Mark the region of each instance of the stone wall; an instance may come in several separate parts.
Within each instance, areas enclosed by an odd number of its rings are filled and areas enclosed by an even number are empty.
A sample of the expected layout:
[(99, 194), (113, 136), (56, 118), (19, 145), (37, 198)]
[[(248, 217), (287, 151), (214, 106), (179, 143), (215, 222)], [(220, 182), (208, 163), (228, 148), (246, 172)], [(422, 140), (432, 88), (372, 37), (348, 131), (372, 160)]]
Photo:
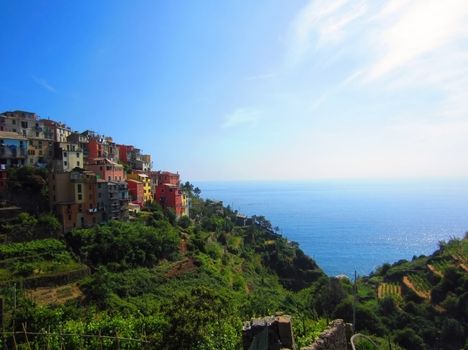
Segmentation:
[(331, 322), (326, 330), (320, 334), (319, 338), (314, 341), (314, 343), (309, 346), (301, 348), (301, 350), (347, 350), (347, 325), (342, 319), (338, 319)]

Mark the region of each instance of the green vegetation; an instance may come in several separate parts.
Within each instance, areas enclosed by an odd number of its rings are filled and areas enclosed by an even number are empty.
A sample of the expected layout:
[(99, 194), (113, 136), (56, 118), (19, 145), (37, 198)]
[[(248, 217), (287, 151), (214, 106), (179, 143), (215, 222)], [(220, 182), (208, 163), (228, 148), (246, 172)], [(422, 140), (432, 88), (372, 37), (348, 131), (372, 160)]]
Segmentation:
[[(237, 216), (237, 212), (219, 202), (200, 199), (199, 190), (187, 183), (183, 186), (192, 198), (191, 217), (176, 218), (173, 212), (154, 203), (130, 222), (113, 222), (91, 228), (77, 229), (65, 235), (62, 240), (54, 239), (29, 240), (41, 230), (51, 232), (55, 226), (53, 218), (22, 214), (4, 227), (13, 232), (21, 232), (19, 242), (0, 245), (0, 283), (6, 311), (5, 329), (21, 332), (24, 323), (30, 332), (49, 332), (49, 336), (31, 334), (28, 339), (34, 348), (66, 349), (139, 349), (143, 348), (180, 349), (240, 349), (242, 321), (281, 311), (292, 315), (296, 341), (299, 346), (308, 345), (327, 326), (327, 319), (340, 318), (352, 323), (355, 305), (356, 331), (370, 335), (385, 350), (390, 343), (392, 349), (459, 349), (465, 346), (468, 315), (467, 239), (441, 242), (439, 250), (429, 257), (421, 256), (381, 266), (370, 276), (359, 278), (355, 286), (346, 278), (327, 277), (314, 262), (301, 251), (297, 244), (282, 237), (263, 216), (255, 217), (247, 222)], [(43, 276), (66, 274), (87, 265), (91, 273), (61, 280), (47, 280), (47, 287), (22, 290), (21, 281)], [(15, 341), (27, 348), (27, 339), (18, 335)], [(358, 348), (367, 349), (370, 345), (363, 342)], [(444, 273), (435, 274), (429, 266)], [(7, 340), (10, 348), (13, 340), (10, 336)], [(60, 333), (72, 334), (61, 338)]]
[[(64, 236), (64, 242), (56, 240), (38, 240), (5, 246), (0, 249), (0, 257), (33, 263), (32, 271), (40, 271), (43, 262), (59, 261), (57, 257), (65, 255), (69, 258), (68, 263), (78, 264), (77, 259), (91, 268), (91, 274), (78, 282), (82, 293), (71, 292), (71, 287), (46, 289), (17, 294), (17, 309), (13, 310), (12, 284), (5, 285), (2, 291), (6, 299), (6, 328), (12, 330), (14, 321), (16, 331), (21, 331), (23, 322), (30, 332), (48, 331), (55, 334), (48, 337), (31, 335), (28, 340), (37, 347), (60, 348), (60, 342), (68, 349), (116, 349), (116, 338), (107, 338), (101, 342), (98, 334), (135, 340), (120, 339), (119, 347), (127, 349), (155, 348), (170, 349), (239, 349), (241, 338), (242, 322), (252, 317), (263, 316), (283, 311), (292, 315), (298, 343), (306, 345), (326, 327), (326, 321), (319, 315), (331, 315), (334, 303), (346, 294), (338, 280), (329, 280), (316, 264), (301, 251), (296, 244), (280, 236), (264, 217), (257, 217), (247, 226), (237, 225), (236, 218), (237, 213), (217, 202), (201, 200), (193, 188), (191, 219), (185, 217), (175, 220), (174, 214), (154, 204), (131, 222), (116, 222), (85, 229), (77, 229)], [(62, 338), (57, 333), (72, 333), (78, 336)], [(57, 299), (55, 304), (44, 301), (44, 296)], [(26, 340), (18, 337), (17, 342), (24, 344)], [(96, 337), (82, 337), (85, 333)], [(322, 292), (322, 287), (331, 293)], [(73, 300), (75, 294), (81, 296)]]
[(378, 287), (378, 297), (379, 299), (383, 299), (387, 297), (390, 297), (394, 299), (398, 302), (401, 301), (401, 287), (399, 284), (395, 283), (380, 283)]

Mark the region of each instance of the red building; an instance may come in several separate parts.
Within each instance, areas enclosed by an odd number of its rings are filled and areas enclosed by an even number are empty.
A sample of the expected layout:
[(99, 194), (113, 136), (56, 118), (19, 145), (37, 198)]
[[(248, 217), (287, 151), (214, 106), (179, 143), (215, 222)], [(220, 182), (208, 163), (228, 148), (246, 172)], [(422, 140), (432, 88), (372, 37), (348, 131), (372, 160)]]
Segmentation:
[(119, 150), (119, 161), (125, 164), (129, 163), (131, 161), (131, 157), (132, 151), (133, 153), (135, 149), (134, 146), (128, 145), (117, 145)]
[(180, 175), (177, 173), (173, 173), (166, 171), (159, 171), (158, 173), (157, 171), (158, 180), (158, 184), (169, 184), (177, 186), (179, 186), (180, 182)]
[(87, 145), (88, 151), (88, 159), (93, 160), (91, 159), (101, 158), (103, 157), (104, 151), (103, 145), (98, 139), (94, 138), (90, 138)]
[(178, 217), (184, 214), (185, 212), (183, 197), (183, 194), (178, 185), (167, 183), (159, 183), (156, 188), (155, 200), (159, 203), (164, 207), (168, 207), (173, 209)]
[(131, 199), (132, 203), (140, 205), (140, 207), (142, 207), (144, 203), (144, 185), (142, 182), (135, 180), (131, 179), (127, 179), (126, 181), (128, 185), (128, 190), (131, 197)]
[(88, 130), (82, 133), (82, 135), (88, 138), (87, 149), (87, 156), (89, 160), (97, 158), (106, 158), (115, 161), (119, 161), (119, 149), (113, 141), (111, 137), (106, 137), (97, 134), (91, 131)]
[(126, 174), (122, 165), (114, 162), (108, 159), (100, 158), (96, 158), (92, 159), (90, 158), (86, 165), (86, 169), (94, 172), (98, 175), (100, 179), (108, 181), (125, 181), (126, 177)]

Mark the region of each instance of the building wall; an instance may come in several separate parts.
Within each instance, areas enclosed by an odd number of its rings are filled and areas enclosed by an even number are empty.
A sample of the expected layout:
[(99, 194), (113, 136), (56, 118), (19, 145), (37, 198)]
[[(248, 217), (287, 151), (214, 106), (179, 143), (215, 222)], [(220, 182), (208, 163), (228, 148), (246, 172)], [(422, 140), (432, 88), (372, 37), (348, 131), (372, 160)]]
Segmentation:
[(26, 164), (29, 142), (26, 138), (14, 133), (8, 132), (4, 132), (0, 131), (0, 167), (8, 168), (9, 167), (23, 166)]
[(27, 164), (31, 166), (42, 167), (47, 167), (52, 162), (53, 156), (53, 142), (47, 139), (43, 139), (31, 138), (29, 141), (28, 151)]
[(109, 161), (105, 159), (95, 159), (87, 161), (86, 168), (87, 169), (94, 172), (102, 179), (108, 181), (125, 181), (126, 177), (126, 174), (122, 165)]
[(185, 214), (185, 210), (182, 199), (183, 193), (177, 186), (169, 184), (158, 184), (156, 191), (155, 200), (164, 207), (172, 208), (175, 212), (178, 217)]
[(133, 202), (137, 202), (139, 205), (143, 205), (144, 201), (144, 198), (143, 183), (136, 180), (131, 179), (127, 179), (128, 189), (129, 193), (131, 196)]
[(97, 179), (95, 174), (88, 171), (81, 170), (64, 173), (52, 173), (49, 177), (49, 198), (51, 207), (59, 217), (66, 232), (76, 227), (90, 227), (97, 224), (101, 221), (100, 215), (97, 209)]
[(154, 198), (153, 193), (152, 195), (151, 181), (150, 177), (148, 175), (140, 173), (130, 173), (132, 174), (127, 174), (127, 177), (130, 179), (136, 180), (142, 183), (143, 183), (143, 201), (146, 202), (152, 202)]
[(67, 172), (71, 171), (77, 167), (82, 169), (84, 166), (84, 158), (82, 149), (79, 145), (67, 142), (62, 143), (56, 142), (54, 145), (54, 170), (58, 172)]
[(168, 184), (177, 185), (177, 187), (180, 183), (180, 175), (177, 173), (173, 173), (165, 171), (163, 171), (158, 173), (158, 184)]

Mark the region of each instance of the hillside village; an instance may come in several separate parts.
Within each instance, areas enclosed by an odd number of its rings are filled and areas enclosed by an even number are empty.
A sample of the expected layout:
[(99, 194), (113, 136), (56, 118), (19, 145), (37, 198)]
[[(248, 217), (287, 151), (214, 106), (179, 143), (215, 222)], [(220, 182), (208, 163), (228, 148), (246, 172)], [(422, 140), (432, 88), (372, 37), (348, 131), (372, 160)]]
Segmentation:
[(74, 131), (62, 122), (42, 118), (34, 113), (22, 111), (0, 112), (0, 198), (7, 199), (7, 189), (9, 169), (29, 167), (48, 170), (48, 196), (50, 209), (59, 219), (65, 233), (75, 228), (89, 227), (111, 220), (125, 220), (137, 213), (146, 205), (155, 202), (166, 208), (172, 209), (177, 217), (188, 216), (190, 204), (188, 198), (180, 188), (180, 174), (166, 171), (153, 171), (152, 157), (133, 145), (118, 144), (109, 136), (105, 136), (89, 130), (82, 132)]

